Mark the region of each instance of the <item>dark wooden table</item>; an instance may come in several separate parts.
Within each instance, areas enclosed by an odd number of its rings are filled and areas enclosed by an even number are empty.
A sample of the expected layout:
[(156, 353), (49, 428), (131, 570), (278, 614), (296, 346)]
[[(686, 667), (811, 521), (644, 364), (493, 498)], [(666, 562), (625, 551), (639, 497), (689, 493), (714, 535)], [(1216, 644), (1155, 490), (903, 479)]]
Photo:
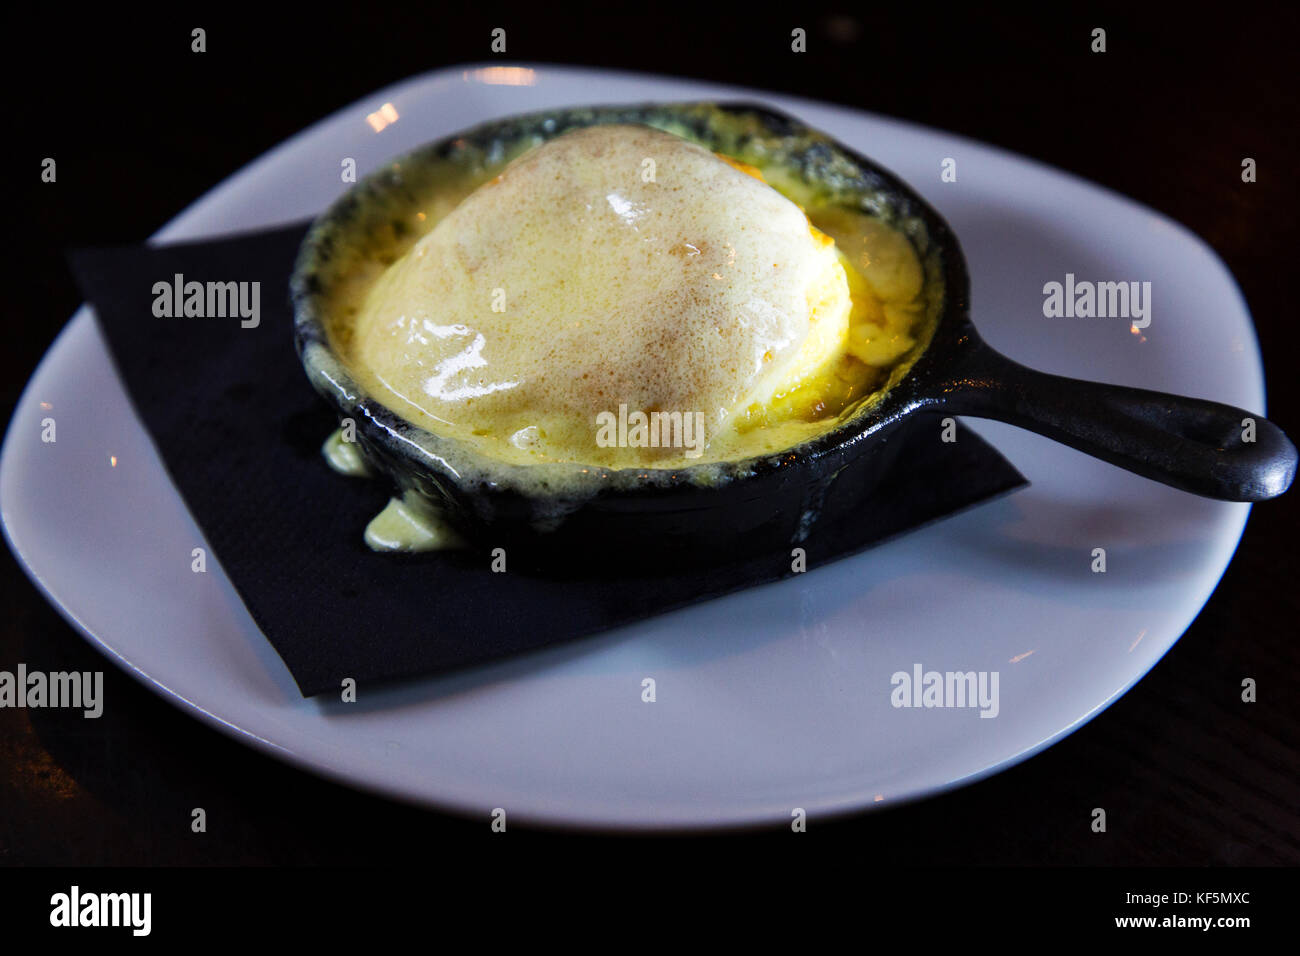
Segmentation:
[[(1266, 364), (1270, 417), (1300, 435), (1296, 376), (1297, 112), (1293, 42), (1300, 28), (1295, 9), (1256, 8), (1172, 25), (1156, 16), (923, 12), (914, 16), (826, 17), (801, 7), (785, 18), (660, 7), (623, 15), (465, 14), (453, 20), (430, 4), (418, 28), (402, 16), (311, 24), (171, 15), (146, 22), (66, 19), (47, 11), (5, 37), (8, 78), (11, 176), (21, 204), (8, 226), (0, 408), (7, 418), (35, 364), (81, 300), (61, 259), (67, 245), (143, 239), (213, 184), (311, 122), (387, 83), (447, 64), (488, 58), (491, 28), (506, 27), (509, 59), (597, 65), (712, 79), (835, 101), (947, 129), (1046, 161), (1132, 196), (1186, 224), (1226, 259), (1253, 310)], [(1235, 560), (1189, 632), (1137, 687), (1080, 731), (1025, 764), (957, 792), (901, 808), (819, 825), (822, 832), (868, 850), (874, 863), (1293, 864), (1300, 860), (1300, 819), (1296, 551), (1300, 525), (1294, 494), (1255, 508)], [(0, 668), (104, 669), (109, 709), (95, 722), (65, 712), (0, 709), (0, 864), (386, 863), (434, 855), (451, 840), (479, 838), (486, 825), (389, 803), (305, 775), (233, 742), (163, 702), (106, 663), (46, 604), (5, 551), (0, 557)], [(189, 809), (200, 804), (220, 826), (202, 840), (189, 833)], [(58, 184), (39, 183), (40, 159), (58, 156)], [(1089, 810), (1108, 807), (1109, 832), (1090, 832)], [(1259, 702), (1241, 704), (1240, 680), (1258, 679)], [(789, 52), (793, 27), (808, 30), (808, 53)], [(190, 30), (206, 28), (208, 52), (190, 53)], [(1241, 182), (1242, 157), (1257, 159), (1258, 182)], [(1091, 53), (1090, 32), (1105, 27), (1108, 51)], [(533, 840), (592, 839), (538, 831)]]

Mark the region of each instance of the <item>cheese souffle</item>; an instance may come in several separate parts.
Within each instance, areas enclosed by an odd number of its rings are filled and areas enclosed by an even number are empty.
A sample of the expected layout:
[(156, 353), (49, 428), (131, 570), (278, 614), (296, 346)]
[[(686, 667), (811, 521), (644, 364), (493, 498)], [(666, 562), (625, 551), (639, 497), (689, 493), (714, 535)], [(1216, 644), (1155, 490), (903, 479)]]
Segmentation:
[(395, 413), (429, 432), (465, 442), (486, 458), (514, 465), (569, 463), (614, 469), (673, 468), (736, 460), (786, 449), (824, 430), (853, 403), (883, 386), (891, 368), (914, 347), (925, 308), (922, 265), (908, 238), (869, 215), (773, 189), (758, 168), (649, 125), (603, 124), (572, 130), (524, 151), (512, 161), (477, 177), (449, 180), (419, 208), (412, 235), (394, 251), (394, 261), (364, 271), (344, 291), (347, 322), (332, 334), (337, 351), (358, 384)]

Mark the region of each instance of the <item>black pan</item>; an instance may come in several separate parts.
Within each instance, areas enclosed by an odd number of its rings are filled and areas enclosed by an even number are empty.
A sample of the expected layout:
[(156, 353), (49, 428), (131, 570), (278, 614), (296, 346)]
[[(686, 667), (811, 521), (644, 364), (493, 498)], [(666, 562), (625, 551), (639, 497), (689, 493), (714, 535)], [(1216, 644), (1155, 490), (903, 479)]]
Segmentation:
[[(1246, 410), (1204, 400), (1060, 377), (1026, 368), (985, 345), (970, 320), (969, 278), (959, 242), (945, 221), (902, 181), (867, 158), (782, 114), (751, 103), (658, 104), (561, 110), (499, 120), (425, 146), (362, 181), (318, 219), (304, 243), (293, 279), (296, 343), (312, 382), (343, 417), (357, 421), (360, 449), (373, 467), (436, 508), (477, 548), (505, 547), (536, 561), (593, 560), (601, 564), (712, 562), (743, 551), (787, 549), (802, 540), (819, 520), (852, 507), (871, 507), (871, 491), (893, 462), (902, 429), (932, 428), (937, 442), (942, 416), (965, 415), (999, 420), (1030, 429), (1120, 467), (1190, 493), (1231, 501), (1261, 501), (1286, 492), (1296, 472), (1297, 450), (1278, 426)], [(781, 163), (811, 183), (824, 185), (838, 198), (904, 229), (943, 295), (933, 315), (932, 335), (882, 397), (824, 435), (783, 453), (736, 463), (724, 481), (704, 480), (693, 469), (609, 471), (579, 496), (522, 492), (509, 466), (471, 480), (450, 463), (473, 454), (459, 443), (418, 429), (363, 392), (335, 356), (327, 334), (333, 287), (344, 276), (355, 252), (394, 230), (393, 209), (419, 195), (419, 171), (432, 160), (489, 163), (520, 143), (535, 143), (581, 125), (638, 122), (672, 129), (723, 153)], [(1245, 440), (1252, 419), (1254, 441)]]

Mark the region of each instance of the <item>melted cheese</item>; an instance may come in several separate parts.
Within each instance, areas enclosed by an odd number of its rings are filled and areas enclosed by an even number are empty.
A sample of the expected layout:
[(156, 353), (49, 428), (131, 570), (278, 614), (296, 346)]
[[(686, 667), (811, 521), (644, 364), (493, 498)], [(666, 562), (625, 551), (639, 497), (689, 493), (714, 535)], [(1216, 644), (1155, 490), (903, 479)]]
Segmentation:
[[(919, 264), (906, 240), (882, 226), (867, 248), (841, 247), (750, 166), (714, 154), (677, 136), (641, 126), (598, 126), (568, 133), (529, 151), (467, 197), (403, 254), (365, 293), (349, 334), (349, 363), (364, 386), (400, 415), (428, 430), (469, 441), (490, 457), (513, 462), (571, 461), (612, 467), (667, 466), (733, 458), (744, 452), (745, 435), (790, 421), (810, 422), (836, 413), (876, 381), (872, 366), (886, 367), (911, 346)], [(638, 412), (700, 416), (704, 441), (694, 450), (602, 442), (601, 421)], [(843, 224), (832, 218), (823, 224), (833, 233)]]

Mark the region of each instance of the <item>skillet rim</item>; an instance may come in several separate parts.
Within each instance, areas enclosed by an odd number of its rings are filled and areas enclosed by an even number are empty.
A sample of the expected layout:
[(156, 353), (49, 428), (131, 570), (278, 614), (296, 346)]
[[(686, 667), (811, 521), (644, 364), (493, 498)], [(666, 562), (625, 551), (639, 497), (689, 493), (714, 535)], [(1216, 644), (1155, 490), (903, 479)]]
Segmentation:
[[(478, 464), (493, 477), (477, 481), (480, 490), (507, 492), (535, 501), (707, 491), (721, 484), (715, 477), (721, 467), (726, 484), (759, 482), (794, 466), (815, 468), (819, 474), (865, 452), (914, 412), (941, 404), (947, 373), (958, 354), (978, 340), (969, 316), (969, 274), (957, 237), (944, 218), (901, 177), (859, 152), (783, 112), (751, 100), (594, 105), (535, 111), (493, 119), (420, 145), (393, 158), (358, 181), (314, 220), (301, 244), (290, 279), (295, 348), (314, 388), (344, 417), (356, 418), (359, 430), (418, 475), (468, 491), (461, 474), (436, 450), (440, 445)], [(700, 108), (756, 117), (769, 134), (809, 138), (845, 158), (891, 201), (902, 216), (919, 219), (933, 251), (917, 249), (919, 255), (937, 254), (943, 290), (929, 339), (900, 379), (835, 427), (779, 451), (734, 460), (676, 468), (606, 468), (578, 463), (518, 464), (494, 460), (462, 440), (426, 430), (392, 411), (354, 380), (328, 340), (322, 306), (329, 293), (317, 274), (332, 257), (333, 244), (355, 216), (364, 190), (379, 188), (384, 177), (401, 164), (447, 155), (455, 144), (489, 142), (495, 133), (529, 121), (563, 120), (555, 135), (568, 129), (620, 121), (635, 122), (656, 112), (688, 114)], [(556, 475), (590, 468), (598, 483), (586, 493), (537, 493), (506, 477), (520, 469), (535, 475), (538, 468), (554, 469)]]

